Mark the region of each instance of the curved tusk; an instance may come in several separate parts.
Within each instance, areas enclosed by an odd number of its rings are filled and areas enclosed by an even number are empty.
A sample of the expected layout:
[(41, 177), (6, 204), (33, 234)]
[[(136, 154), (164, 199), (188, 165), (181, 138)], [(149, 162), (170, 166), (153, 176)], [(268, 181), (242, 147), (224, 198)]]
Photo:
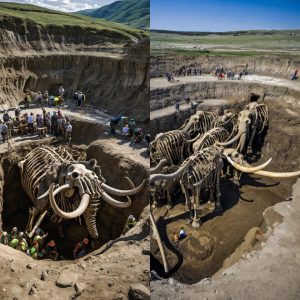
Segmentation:
[[(53, 192), (53, 196), (55, 196), (60, 192), (66, 189), (72, 188), (70, 187), (72, 186), (68, 183), (69, 184), (64, 184), (66, 185), (61, 186), (58, 188)], [(39, 200), (49, 195), (50, 188), (49, 187), (48, 191), (43, 194), (37, 198)]]
[(179, 176), (186, 170), (186, 168), (190, 166), (190, 164), (194, 161), (190, 160), (186, 163), (186, 164), (175, 172), (170, 174), (152, 174), (150, 175), (149, 184), (150, 184), (156, 181), (163, 180), (170, 180)]
[(161, 159), (157, 165), (155, 167), (151, 168), (150, 167), (149, 173), (152, 174), (157, 171), (162, 167), (166, 165), (167, 163), (168, 165), (168, 160), (164, 158), (165, 159)]
[(104, 183), (101, 184), (102, 189), (106, 192), (110, 193), (117, 196), (128, 196), (136, 194), (141, 191), (144, 186), (144, 185), (146, 181), (144, 179), (143, 182), (138, 186), (137, 187), (130, 190), (122, 190), (114, 188), (109, 186)]
[(111, 197), (107, 194), (104, 191), (102, 194), (103, 199), (108, 203), (116, 207), (122, 208), (126, 208), (130, 206), (131, 204), (131, 200), (129, 197), (127, 202), (122, 202), (118, 201), (115, 199)]
[(80, 204), (76, 210), (72, 212), (65, 212), (60, 209), (56, 203), (54, 194), (53, 190), (54, 186), (54, 184), (52, 184), (49, 189), (49, 197), (51, 206), (54, 212), (60, 217), (66, 219), (71, 219), (76, 218), (83, 214), (87, 208), (89, 204), (90, 200), (90, 195), (85, 193), (85, 194), (82, 195)]
[(190, 140), (185, 141), (188, 143), (192, 143), (196, 141), (201, 135), (201, 133), (199, 133), (196, 137)]
[(232, 161), (230, 157), (226, 156), (226, 158), (230, 163), (233, 167), (245, 173), (253, 173), (259, 171), (264, 168), (271, 162), (272, 158), (271, 158), (266, 162), (263, 164), (259, 166), (254, 167), (250, 167), (242, 166), (238, 164), (233, 161)]
[(225, 142), (216, 142), (217, 145), (222, 146), (227, 146), (233, 143), (238, 140), (243, 133), (246, 133), (244, 132), (239, 132), (237, 135), (230, 140)]
[(262, 171), (258, 171), (253, 173), (255, 174), (268, 177), (277, 178), (288, 178), (298, 176), (300, 176), (300, 171), (290, 172), (278, 172)]

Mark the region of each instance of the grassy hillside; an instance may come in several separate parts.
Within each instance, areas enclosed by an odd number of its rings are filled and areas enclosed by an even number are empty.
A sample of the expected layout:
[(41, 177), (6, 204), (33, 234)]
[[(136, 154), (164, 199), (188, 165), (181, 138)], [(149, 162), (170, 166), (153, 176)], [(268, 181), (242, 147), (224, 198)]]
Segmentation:
[(146, 35), (144, 32), (130, 27), (105, 20), (95, 19), (90, 17), (69, 13), (64, 13), (44, 8), (38, 6), (4, 2), (0, 2), (0, 20), (2, 15), (9, 16), (18, 18), (19, 20), (23, 20), (24, 24), (33, 23), (46, 27), (65, 27), (69, 26), (74, 27), (79, 27), (91, 33), (104, 32), (118, 33), (118, 36), (122, 36), (126, 39), (130, 39), (134, 37), (140, 37)]
[(80, 11), (77, 13), (84, 15), (96, 18), (100, 18), (124, 24), (129, 25), (136, 28), (149, 29), (150, 25), (150, 0), (125, 0), (121, 1), (117, 1), (110, 4), (97, 9), (92, 9)]
[(160, 55), (171, 54), (187, 56), (212, 56), (216, 55), (223, 56), (255, 56), (264, 54), (267, 55), (300, 55), (300, 30), (292, 30), (268, 31), (262, 30), (233, 32), (211, 33), (205, 32), (180, 32), (158, 31), (151, 31), (151, 51), (152, 55)]

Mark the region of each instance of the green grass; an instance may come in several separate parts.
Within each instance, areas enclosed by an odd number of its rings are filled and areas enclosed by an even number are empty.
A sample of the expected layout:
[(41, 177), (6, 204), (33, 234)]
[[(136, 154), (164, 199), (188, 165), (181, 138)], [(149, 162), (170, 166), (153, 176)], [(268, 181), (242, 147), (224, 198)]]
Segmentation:
[(69, 26), (78, 27), (91, 33), (96, 33), (106, 31), (118, 33), (126, 39), (130, 39), (134, 37), (139, 38), (142, 36), (147, 36), (147, 33), (128, 26), (104, 20), (96, 19), (90, 17), (69, 13), (64, 13), (48, 9), (33, 5), (27, 5), (21, 4), (0, 2), (0, 15), (4, 15), (14, 17), (23, 20), (24, 25), (32, 23), (45, 27), (50, 26), (61, 27), (61, 28)]
[[(168, 53), (172, 53), (180, 55), (193, 55), (197, 56), (204, 55), (215, 55), (248, 56), (252, 56), (265, 54), (276, 55), (282, 53), (296, 55), (300, 55), (300, 30), (295, 30), (293, 31), (255, 31), (252, 33), (246, 32), (242, 34), (232, 33), (224, 33), (220, 34), (206, 33), (195, 35), (184, 34), (165, 32), (155, 32), (151, 31), (151, 50), (154, 55), (159, 54), (164, 52)], [(210, 53), (205, 53), (204, 49), (208, 49)]]
[(78, 13), (96, 18), (100, 18), (124, 24), (129, 25), (136, 28), (149, 29), (150, 25), (150, 0), (124, 0), (122, 1), (116, 1), (108, 5), (101, 7), (97, 9), (79, 11)]

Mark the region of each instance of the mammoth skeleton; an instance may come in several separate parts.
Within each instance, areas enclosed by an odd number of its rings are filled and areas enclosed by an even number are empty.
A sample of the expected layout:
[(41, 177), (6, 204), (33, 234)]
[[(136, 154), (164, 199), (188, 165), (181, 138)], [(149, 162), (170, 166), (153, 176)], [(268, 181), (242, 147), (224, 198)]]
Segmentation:
[[(63, 147), (57, 148), (46, 146), (42, 146), (36, 148), (27, 154), (25, 158), (18, 164), (21, 171), (21, 182), (24, 189), (34, 204), (34, 207), (30, 211), (27, 229), (28, 236), (32, 237), (36, 229), (40, 224), (48, 211), (52, 209), (51, 221), (55, 222), (59, 222), (63, 219), (68, 219), (79, 218), (83, 215), (88, 231), (93, 239), (99, 238), (96, 223), (96, 217), (100, 204), (101, 199), (114, 206), (121, 208), (125, 208), (131, 206), (131, 201), (129, 197), (141, 191), (145, 182), (144, 180), (140, 186), (127, 190), (116, 189), (105, 184), (105, 180), (101, 175), (101, 171), (95, 159), (88, 161), (78, 161), (74, 160), (71, 154)], [(127, 202), (119, 201), (110, 196), (108, 193), (118, 196), (127, 197)], [(35, 218), (39, 216), (38, 221), (34, 224)]]
[(262, 139), (262, 134), (265, 129), (268, 125), (269, 118), (268, 107), (264, 104), (259, 104), (256, 102), (252, 102), (247, 105), (244, 108), (238, 115), (237, 127), (238, 131), (236, 135), (231, 139), (225, 142), (218, 143), (218, 145), (227, 146), (232, 144), (236, 142), (237, 146), (235, 147), (237, 151), (243, 153), (252, 154), (253, 148), (253, 142), (255, 137)]
[[(223, 166), (223, 160), (227, 160), (233, 167), (242, 172), (247, 173), (251, 173), (263, 176), (277, 178), (286, 178), (300, 175), (300, 171), (290, 172), (272, 172), (263, 170), (271, 161), (271, 159), (259, 166), (253, 167), (248, 164), (243, 160), (241, 155), (234, 149), (231, 151), (225, 149), (225, 151), (214, 147), (206, 148), (194, 154), (184, 161), (179, 169), (175, 172), (171, 174), (154, 174), (150, 176), (150, 181), (163, 180), (173, 180), (180, 175), (180, 183), (182, 191), (185, 195), (186, 205), (192, 219), (193, 219), (193, 227), (199, 227), (201, 223), (200, 218), (201, 203), (200, 194), (201, 190), (206, 189), (210, 190), (210, 201), (215, 200), (215, 208), (222, 211), (222, 207), (220, 201), (220, 177)], [(237, 163), (236, 160), (242, 163), (242, 164)]]

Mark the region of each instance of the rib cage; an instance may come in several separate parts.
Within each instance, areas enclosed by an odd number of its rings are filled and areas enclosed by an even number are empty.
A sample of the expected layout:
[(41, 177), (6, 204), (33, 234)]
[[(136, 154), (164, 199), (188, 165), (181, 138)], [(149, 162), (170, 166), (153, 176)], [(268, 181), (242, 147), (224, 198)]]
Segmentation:
[(215, 144), (215, 142), (224, 142), (228, 139), (229, 135), (229, 134), (226, 129), (218, 127), (214, 128), (213, 128), (208, 131), (199, 139), (193, 144), (193, 152), (195, 153)]
[(212, 128), (215, 127), (215, 123), (218, 118), (217, 114), (213, 113), (214, 112), (202, 111), (197, 111), (197, 113), (186, 120), (185, 121), (183, 125), (180, 129), (186, 132), (190, 135), (190, 139), (196, 137), (199, 133), (202, 135), (207, 131)]
[[(198, 189), (207, 188), (212, 189), (216, 185), (217, 177), (220, 176), (219, 172), (222, 162), (219, 158), (220, 156), (219, 151), (213, 148), (206, 148), (189, 157), (184, 163), (185, 165), (189, 160), (193, 160), (191, 164), (184, 172), (181, 179), (181, 185), (191, 189), (194, 195), (196, 187), (193, 185), (198, 184)], [(218, 166), (217, 168), (217, 164), (221, 164)]]
[(162, 158), (166, 158), (171, 164), (175, 164), (179, 163), (184, 159), (185, 153), (188, 148), (187, 137), (186, 133), (181, 130), (174, 130), (162, 134), (155, 139), (150, 145), (151, 149), (154, 149), (154, 154), (151, 150), (151, 160), (157, 162)]
[(33, 150), (28, 154), (26, 156), (24, 160), (21, 175), (21, 182), (23, 187), (25, 191), (29, 196), (33, 203), (36, 205), (36, 202), (39, 185), (44, 178), (49, 167), (50, 166), (56, 164), (61, 164), (67, 161), (74, 162), (72, 158), (71, 154), (61, 147), (54, 151), (53, 148), (43, 145), (45, 146), (38, 147)]

